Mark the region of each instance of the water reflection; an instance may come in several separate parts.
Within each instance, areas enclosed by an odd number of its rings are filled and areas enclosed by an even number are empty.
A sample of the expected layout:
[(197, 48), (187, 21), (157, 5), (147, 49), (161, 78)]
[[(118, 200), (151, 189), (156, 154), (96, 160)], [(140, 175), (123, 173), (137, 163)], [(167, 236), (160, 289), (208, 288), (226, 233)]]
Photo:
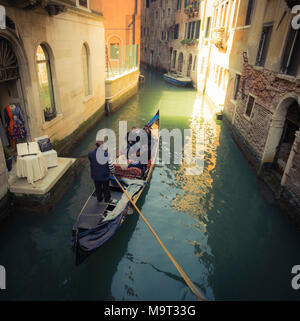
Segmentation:
[(189, 120), (193, 135), (187, 139), (187, 145), (194, 145), (192, 149), (194, 153), (196, 149), (195, 142), (195, 136), (204, 131), (204, 167), (201, 175), (186, 175), (186, 169), (190, 167), (185, 161), (175, 172), (175, 179), (176, 185), (182, 189), (183, 193), (177, 194), (172, 203), (174, 209), (181, 212), (184, 212), (197, 220), (195, 226), (199, 228), (202, 233), (206, 233), (206, 226), (209, 220), (207, 216), (207, 210), (212, 209), (214, 205), (214, 193), (208, 193), (212, 190), (213, 184), (212, 174), (216, 165), (217, 153), (217, 149), (219, 145), (220, 127), (214, 120), (214, 114), (212, 109), (202, 96), (198, 95), (195, 101), (193, 108), (193, 112)]

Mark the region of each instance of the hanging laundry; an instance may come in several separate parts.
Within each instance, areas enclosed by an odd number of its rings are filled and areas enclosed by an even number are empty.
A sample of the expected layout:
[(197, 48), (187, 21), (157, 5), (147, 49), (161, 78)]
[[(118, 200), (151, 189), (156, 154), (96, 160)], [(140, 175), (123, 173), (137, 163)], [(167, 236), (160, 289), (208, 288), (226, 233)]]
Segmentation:
[(20, 107), (13, 104), (11, 104), (5, 107), (5, 120), (7, 125), (8, 131), (10, 138), (14, 141), (18, 139), (25, 139), (27, 134), (26, 131), (24, 124), (24, 121)]

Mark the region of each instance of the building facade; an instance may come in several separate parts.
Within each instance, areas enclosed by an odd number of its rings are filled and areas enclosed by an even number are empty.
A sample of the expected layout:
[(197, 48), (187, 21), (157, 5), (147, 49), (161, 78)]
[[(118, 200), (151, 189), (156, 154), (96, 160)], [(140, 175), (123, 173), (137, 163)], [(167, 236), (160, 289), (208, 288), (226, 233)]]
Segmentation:
[(297, 20), (297, 11), (292, 12), (293, 7), (299, 3), (295, 1), (276, 0), (246, 1), (240, 0), (240, 7), (247, 13), (239, 16), (241, 22), (248, 20), (249, 24), (239, 25), (234, 43), (236, 44), (230, 60), (231, 72), (231, 77), (227, 92), (224, 112), (231, 124), (236, 140), (258, 172), (271, 176), (278, 181), (278, 193), (298, 205), (300, 198), (300, 135), (299, 131), (300, 121), (300, 44), (299, 27), (294, 27), (292, 22)]
[[(84, 122), (97, 113), (104, 111), (105, 97), (105, 57), (103, 17), (99, 0), (25, 1), (17, 1), (0, 1), (6, 12), (6, 29), (0, 29), (0, 93), (1, 131), (1, 144), (11, 145), (10, 138), (7, 134), (7, 116), (5, 110), (7, 105), (12, 104), (19, 106), (26, 130), (26, 140), (30, 141), (39, 136), (47, 134), (52, 140), (56, 139), (60, 140), (71, 134)], [(1, 145), (0, 147), (0, 176), (2, 188), (0, 198), (7, 192), (7, 173)]]
[(141, 32), (141, 62), (145, 65), (158, 69), (164, 72), (169, 71), (173, 71), (192, 78), (194, 86), (197, 87), (197, 63), (199, 48), (199, 42), (201, 23), (201, 15), (203, 15), (203, 9), (205, 5), (203, 1), (193, 0), (143, 0), (142, 7), (142, 15), (141, 19), (142, 23)]
[(140, 17), (141, 7), (140, 0), (104, 0), (102, 3), (102, 9), (105, 19), (104, 25), (105, 29), (106, 82), (106, 106), (109, 111), (114, 110), (124, 104), (124, 102), (134, 95), (138, 89), (140, 52), (140, 33), (141, 29), (140, 22)]

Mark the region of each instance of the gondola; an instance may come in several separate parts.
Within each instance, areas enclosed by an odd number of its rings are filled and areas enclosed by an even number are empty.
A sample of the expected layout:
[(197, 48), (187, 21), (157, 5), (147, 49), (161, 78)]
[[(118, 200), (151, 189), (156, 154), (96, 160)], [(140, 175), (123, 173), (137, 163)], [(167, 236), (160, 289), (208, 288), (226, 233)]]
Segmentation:
[[(111, 175), (109, 186), (113, 202), (109, 203), (99, 202), (97, 200), (95, 191), (90, 195), (80, 212), (72, 231), (72, 244), (75, 255), (75, 261), (76, 265), (81, 264), (87, 257), (98, 249), (110, 239), (118, 230), (129, 215), (133, 214), (133, 207), (127, 197), (122, 191), (113, 177)], [(159, 142), (159, 110), (152, 119), (148, 123), (153, 139), (151, 154), (151, 158), (143, 177), (139, 168), (133, 168), (125, 169), (118, 165), (117, 159), (115, 167), (117, 178), (127, 192), (131, 197), (135, 204), (143, 192), (147, 184), (150, 180), (155, 164), (155, 160), (158, 152)]]
[(187, 87), (192, 85), (192, 80), (190, 77), (186, 77), (181, 75), (174, 72), (169, 72), (165, 74), (164, 73), (163, 77), (165, 81), (175, 86), (183, 87)]

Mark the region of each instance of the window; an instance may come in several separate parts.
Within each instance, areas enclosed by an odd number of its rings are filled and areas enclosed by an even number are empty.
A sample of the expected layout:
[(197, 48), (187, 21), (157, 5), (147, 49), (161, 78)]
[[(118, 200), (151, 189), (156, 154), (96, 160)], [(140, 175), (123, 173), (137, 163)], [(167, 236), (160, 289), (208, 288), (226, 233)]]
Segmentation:
[(189, 23), (185, 23), (184, 37), (186, 39), (187, 38), (188, 24)]
[(246, 16), (245, 25), (250, 25), (251, 23), (252, 16), (254, 4), (254, 0), (248, 0), (248, 6)]
[(149, 4), (151, 3), (149, 3), (150, 1), (151, 0), (146, 0), (146, 8), (149, 8)]
[(78, 0), (79, 7), (80, 6), (88, 9), (89, 7), (89, 0)]
[(255, 99), (251, 94), (250, 96), (249, 94), (246, 108), (246, 112), (245, 112), (248, 117), (250, 117), (252, 112), (255, 100)]
[(182, 0), (177, 0), (177, 10), (181, 10), (181, 4)]
[(178, 39), (179, 31), (179, 24), (175, 24), (174, 33), (174, 39)]
[(195, 38), (198, 39), (199, 39), (200, 34), (200, 30), (201, 20), (198, 20), (196, 23), (196, 31)]
[(165, 17), (165, 9), (163, 9), (162, 16)]
[(172, 9), (168, 8), (168, 16), (170, 16), (171, 10)]
[(273, 25), (264, 25), (263, 28), (258, 51), (256, 61), (256, 65), (260, 66), (264, 66), (266, 59), (268, 49), (272, 31)]
[(188, 2), (188, 0), (184, 0), (184, 8), (187, 8)]
[(211, 17), (208, 17), (206, 22), (205, 37), (206, 38), (208, 38), (210, 33), (210, 29)]
[(82, 55), (83, 69), (84, 87), (84, 92), (85, 96), (87, 96), (91, 95), (91, 90), (90, 71), (90, 64), (89, 49), (87, 45), (85, 43), (82, 48)]
[(41, 102), (42, 108), (44, 113), (45, 121), (49, 121), (55, 117), (56, 113), (54, 97), (52, 80), (50, 60), (46, 47), (42, 44), (38, 46), (36, 54), (36, 58), (38, 74), (39, 85), (41, 97)]
[(296, 76), (299, 68), (300, 60), (300, 54), (299, 56), (300, 48), (300, 40), (299, 29), (295, 30), (291, 28), (289, 33), (287, 39), (284, 52), (283, 55), (281, 65), (281, 72), (294, 76)]
[(194, 22), (196, 21), (192, 22), (191, 38), (192, 39), (194, 39), (194, 34), (196, 22)]
[(110, 59), (119, 60), (120, 56), (120, 44), (118, 43), (111, 43), (110, 46)]
[(187, 39), (190, 39), (191, 35), (191, 30), (192, 24), (190, 21), (188, 24), (188, 28)]
[(235, 100), (237, 99), (239, 86), (241, 77), (239, 74), (236, 74), (234, 86), (233, 97), (234, 101)]

